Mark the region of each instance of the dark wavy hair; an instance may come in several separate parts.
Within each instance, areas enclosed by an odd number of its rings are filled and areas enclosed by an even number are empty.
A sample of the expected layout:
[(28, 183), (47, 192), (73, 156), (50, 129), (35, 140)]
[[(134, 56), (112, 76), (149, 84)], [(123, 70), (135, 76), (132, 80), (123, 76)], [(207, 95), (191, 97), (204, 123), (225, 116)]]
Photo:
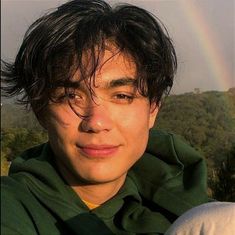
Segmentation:
[[(52, 98), (53, 91), (58, 87), (66, 87), (66, 83), (70, 80), (78, 68), (81, 73), (81, 78), (91, 86), (93, 76), (99, 64), (99, 56), (105, 51), (105, 43), (109, 41), (113, 42), (119, 51), (131, 55), (137, 67), (137, 85), (141, 94), (149, 98), (150, 102), (154, 102), (158, 105), (163, 96), (168, 95), (173, 83), (173, 79), (176, 71), (177, 63), (176, 54), (170, 38), (166, 29), (160, 20), (145, 10), (135, 6), (127, 4), (118, 5), (113, 8), (105, 2), (101, 0), (73, 0), (62, 5), (52, 12), (44, 15), (33, 23), (27, 31), (14, 63), (8, 63), (2, 61), (3, 65), (1, 71), (2, 88), (5, 96), (12, 96), (21, 94), (18, 99), (18, 102), (32, 108), (37, 117)], [(91, 58), (89, 69), (82, 62), (82, 55), (88, 51), (90, 52)]]

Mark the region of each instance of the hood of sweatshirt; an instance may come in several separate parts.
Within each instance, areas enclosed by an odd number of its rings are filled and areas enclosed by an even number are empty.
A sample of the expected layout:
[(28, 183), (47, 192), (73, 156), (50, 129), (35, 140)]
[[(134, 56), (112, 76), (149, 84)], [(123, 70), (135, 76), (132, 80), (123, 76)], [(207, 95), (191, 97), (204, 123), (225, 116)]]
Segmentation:
[[(197, 205), (208, 202), (207, 191), (207, 178), (206, 167), (204, 159), (192, 148), (175, 135), (159, 131), (151, 131), (147, 149), (142, 157), (129, 171), (125, 183), (116, 196), (111, 199), (94, 210), (90, 211), (78, 196), (64, 180), (56, 168), (53, 161), (54, 155), (48, 143), (42, 145), (28, 150), (14, 160), (11, 166), (9, 175), (15, 180), (24, 184), (39, 202), (47, 208), (61, 220), (66, 222), (71, 229), (76, 233), (79, 223), (88, 224), (91, 229), (93, 221), (97, 226), (97, 218), (103, 222), (114, 234), (118, 234), (118, 231), (127, 231), (120, 234), (135, 234), (140, 233), (144, 234), (159, 233), (164, 233), (169, 226), (176, 218), (187, 210)], [(83, 232), (88, 235), (92, 233)]]

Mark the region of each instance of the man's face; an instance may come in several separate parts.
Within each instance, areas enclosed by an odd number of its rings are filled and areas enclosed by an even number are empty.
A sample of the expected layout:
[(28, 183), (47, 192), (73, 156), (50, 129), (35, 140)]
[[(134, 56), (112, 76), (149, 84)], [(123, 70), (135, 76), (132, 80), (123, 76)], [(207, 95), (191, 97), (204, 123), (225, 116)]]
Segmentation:
[[(145, 150), (148, 139), (149, 129), (153, 126), (157, 113), (158, 109), (150, 106), (149, 100), (138, 93), (135, 85), (136, 67), (129, 56), (121, 53), (114, 55), (114, 51), (106, 50), (103, 59), (103, 65), (96, 71), (95, 78), (95, 86), (92, 87), (94, 92), (92, 98), (89, 91), (82, 81), (76, 89), (69, 89), (68, 97), (61, 103), (51, 103), (48, 105), (47, 118), (45, 126), (48, 131), (50, 144), (55, 154), (57, 164), (61, 172), (70, 182), (70, 184), (75, 185), (80, 181), (94, 184), (101, 183), (114, 182), (125, 178), (127, 172), (136, 161), (141, 157)], [(64, 89), (58, 89), (57, 95), (64, 96)], [(85, 118), (78, 117), (75, 112), (85, 114)], [(73, 79), (74, 83), (79, 80), (78, 72)], [(68, 104), (68, 99), (71, 105)]]

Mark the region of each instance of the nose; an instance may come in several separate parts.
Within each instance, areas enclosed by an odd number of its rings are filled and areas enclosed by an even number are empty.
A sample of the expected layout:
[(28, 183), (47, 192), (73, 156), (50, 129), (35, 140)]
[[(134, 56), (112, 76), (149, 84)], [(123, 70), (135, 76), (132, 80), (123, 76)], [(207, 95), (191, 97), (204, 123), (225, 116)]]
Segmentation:
[(92, 103), (94, 104), (90, 106), (88, 111), (86, 117), (83, 118), (81, 123), (80, 126), (82, 131), (92, 133), (98, 133), (104, 131), (110, 131), (112, 128), (113, 123), (112, 121), (111, 114), (107, 107), (106, 107), (102, 104)]

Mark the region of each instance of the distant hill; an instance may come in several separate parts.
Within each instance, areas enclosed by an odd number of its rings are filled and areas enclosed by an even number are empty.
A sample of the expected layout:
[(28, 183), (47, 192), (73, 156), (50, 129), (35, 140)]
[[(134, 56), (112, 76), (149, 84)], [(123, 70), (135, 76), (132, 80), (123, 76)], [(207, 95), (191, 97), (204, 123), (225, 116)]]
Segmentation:
[[(166, 98), (162, 105), (160, 112), (154, 127), (156, 129), (166, 130), (182, 136), (186, 141), (204, 155), (207, 161), (209, 174), (208, 178), (210, 194), (219, 200), (235, 201), (235, 108), (235, 88), (232, 88), (226, 92), (210, 91), (201, 93), (198, 89), (193, 92), (180, 95), (172, 95)], [(40, 126), (34, 115), (20, 107), (13, 104), (4, 102), (1, 108), (1, 118), (2, 122), (1, 129), (1, 174), (7, 174), (10, 161), (24, 150), (30, 147), (38, 144), (47, 141), (47, 134)]]
[[(225, 154), (235, 143), (235, 88), (231, 88), (229, 91), (225, 92), (211, 91), (200, 93), (197, 90), (196, 94), (192, 92), (179, 95), (171, 95), (164, 101), (154, 128), (159, 129), (163, 129), (181, 135), (193, 146), (205, 155), (207, 159), (213, 159), (218, 162), (222, 161)], [(10, 103), (4, 103), (1, 108), (2, 129), (15, 128), (25, 128), (29, 130), (42, 130), (35, 117), (32, 113), (17, 105)]]
[(30, 111), (19, 105), (17, 105), (11, 101), (8, 103), (6, 102), (2, 103), (1, 108), (1, 127), (2, 129), (13, 128), (25, 128), (30, 130), (33, 129), (42, 129), (37, 120), (34, 114)]
[(208, 159), (208, 164), (214, 164), (223, 161), (226, 155), (235, 145), (235, 88), (231, 88), (229, 91), (225, 92), (212, 91), (200, 93), (188, 93), (181, 95), (175, 95), (169, 96), (163, 104), (154, 128), (167, 130), (173, 132), (182, 136)]

